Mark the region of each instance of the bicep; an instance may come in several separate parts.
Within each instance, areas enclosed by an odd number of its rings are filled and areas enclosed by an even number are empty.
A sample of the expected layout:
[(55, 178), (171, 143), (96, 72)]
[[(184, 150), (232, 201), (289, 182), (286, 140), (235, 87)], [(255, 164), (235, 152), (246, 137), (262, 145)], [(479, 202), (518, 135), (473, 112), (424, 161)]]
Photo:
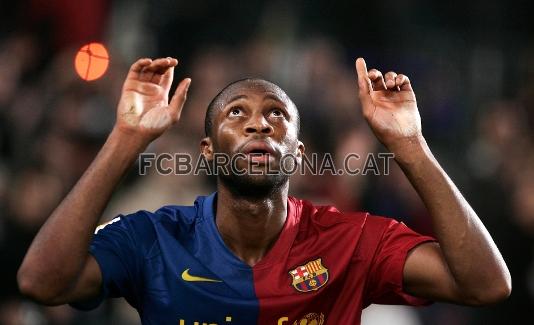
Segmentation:
[(55, 299), (52, 304), (55, 305), (78, 302), (91, 300), (97, 297), (101, 294), (102, 286), (102, 274), (99, 266), (95, 258), (89, 254), (86, 260), (78, 278), (71, 288)]
[(461, 292), (458, 287), (454, 278), (451, 273), (438, 243), (432, 242), (419, 245), (412, 249), (407, 256), (403, 271), (403, 286), (405, 291), (410, 294), (420, 297), (436, 301), (443, 301), (457, 303), (461, 303), (463, 300)]

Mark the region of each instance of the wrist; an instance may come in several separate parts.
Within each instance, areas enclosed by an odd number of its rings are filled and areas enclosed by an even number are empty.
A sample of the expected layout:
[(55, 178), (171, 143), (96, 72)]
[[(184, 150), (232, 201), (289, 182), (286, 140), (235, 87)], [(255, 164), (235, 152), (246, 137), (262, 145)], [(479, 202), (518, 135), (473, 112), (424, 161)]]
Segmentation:
[(387, 146), (388, 150), (393, 153), (397, 162), (401, 165), (412, 164), (423, 160), (432, 157), (430, 149), (425, 139), (422, 135), (418, 135), (418, 136), (407, 138), (402, 139), (391, 144)]
[(146, 136), (142, 135), (137, 132), (129, 130), (126, 130), (117, 126), (115, 126), (110, 133), (106, 142), (113, 144), (113, 146), (118, 148), (122, 151), (132, 152), (136, 154), (143, 152), (152, 140)]

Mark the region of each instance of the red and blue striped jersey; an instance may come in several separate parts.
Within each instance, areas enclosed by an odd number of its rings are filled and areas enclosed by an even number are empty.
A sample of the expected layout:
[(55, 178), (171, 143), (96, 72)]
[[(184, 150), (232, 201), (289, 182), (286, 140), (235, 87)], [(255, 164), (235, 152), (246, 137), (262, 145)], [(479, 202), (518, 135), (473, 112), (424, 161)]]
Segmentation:
[(402, 281), (403, 267), (408, 251), (417, 245), (435, 239), (415, 233), (403, 224), (392, 219), (374, 216), (363, 212), (343, 213), (331, 206), (316, 206), (305, 200), (289, 197), (286, 222), (274, 246), (257, 264), (251, 267), (236, 257), (223, 241), (216, 227), (214, 211), (216, 192), (208, 196), (198, 197), (193, 206), (166, 206), (153, 213), (145, 211), (119, 217), (97, 230), (90, 247), (90, 252), (96, 259), (102, 272), (103, 284), (100, 296), (96, 300), (76, 305), (77, 308), (93, 309), (106, 297), (123, 297), (138, 311), (143, 324), (211, 325), (294, 324), (359, 324), (362, 309), (372, 303), (421, 305), (428, 302), (403, 292)]

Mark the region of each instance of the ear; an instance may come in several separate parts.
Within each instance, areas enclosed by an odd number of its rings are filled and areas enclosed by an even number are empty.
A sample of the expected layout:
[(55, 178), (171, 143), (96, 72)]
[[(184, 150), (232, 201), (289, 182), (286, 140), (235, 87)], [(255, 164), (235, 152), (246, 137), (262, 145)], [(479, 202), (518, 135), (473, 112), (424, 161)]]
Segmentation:
[(212, 141), (210, 137), (206, 137), (202, 139), (200, 143), (200, 151), (203, 156), (209, 161), (213, 160), (213, 145)]
[(304, 156), (305, 151), (305, 147), (303, 143), (304, 142), (298, 141), (297, 147), (296, 151), (295, 156), (297, 160), (298, 165), (300, 165), (302, 161), (302, 157)]

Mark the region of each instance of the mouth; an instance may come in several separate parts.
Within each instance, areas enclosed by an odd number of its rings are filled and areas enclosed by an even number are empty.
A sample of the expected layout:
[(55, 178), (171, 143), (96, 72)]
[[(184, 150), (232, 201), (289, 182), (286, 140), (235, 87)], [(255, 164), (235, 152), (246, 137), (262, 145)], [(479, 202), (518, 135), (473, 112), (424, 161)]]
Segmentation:
[(245, 154), (250, 155), (265, 155), (272, 154), (266, 150), (260, 149), (255, 149), (247, 152), (245, 152)]
[(258, 162), (265, 162), (270, 159), (274, 159), (275, 155), (276, 155), (276, 151), (273, 146), (269, 143), (265, 141), (251, 141), (244, 145), (241, 152), (248, 156), (250, 160)]
[(276, 152), (272, 145), (267, 142), (263, 141), (251, 141), (244, 145), (243, 149), (242, 147), (242, 152), (247, 155), (251, 154), (256, 155), (275, 155)]

